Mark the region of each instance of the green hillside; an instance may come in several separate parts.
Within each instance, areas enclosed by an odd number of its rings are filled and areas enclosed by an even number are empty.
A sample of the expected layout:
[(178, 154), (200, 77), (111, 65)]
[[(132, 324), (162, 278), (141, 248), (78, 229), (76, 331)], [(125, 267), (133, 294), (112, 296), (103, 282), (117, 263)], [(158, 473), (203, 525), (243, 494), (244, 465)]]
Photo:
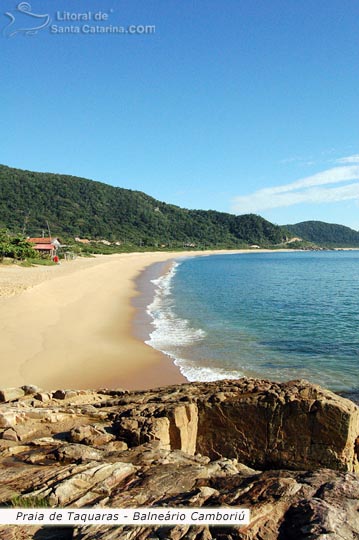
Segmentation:
[(297, 224), (284, 226), (294, 236), (298, 236), (306, 240), (314, 243), (318, 245), (322, 245), (342, 247), (359, 247), (359, 232), (345, 226), (317, 221), (306, 221)]
[(106, 184), (72, 176), (47, 173), (39, 173), (11, 168), (0, 164), (0, 228), (7, 228), (16, 234), (25, 230), (26, 234), (37, 236), (45, 229), (48, 220), (52, 235), (118, 241), (147, 247), (163, 245), (174, 247), (192, 243), (199, 247), (238, 247), (247, 244), (271, 245), (280, 243), (285, 236), (285, 230), (254, 214), (238, 216), (215, 211), (189, 210), (161, 202), (141, 192), (114, 187)]

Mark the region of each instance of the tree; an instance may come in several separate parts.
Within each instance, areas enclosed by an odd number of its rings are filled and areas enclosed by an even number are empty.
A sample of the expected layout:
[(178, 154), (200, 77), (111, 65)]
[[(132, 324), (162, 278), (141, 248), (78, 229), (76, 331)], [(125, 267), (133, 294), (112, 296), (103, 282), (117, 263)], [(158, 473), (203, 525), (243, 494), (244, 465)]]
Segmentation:
[(8, 257), (13, 258), (17, 260), (23, 260), (29, 258), (37, 258), (37, 252), (33, 249), (32, 244), (28, 242), (25, 238), (20, 236), (14, 237), (11, 236), (6, 229), (0, 229), (0, 260), (2, 261), (4, 257)]

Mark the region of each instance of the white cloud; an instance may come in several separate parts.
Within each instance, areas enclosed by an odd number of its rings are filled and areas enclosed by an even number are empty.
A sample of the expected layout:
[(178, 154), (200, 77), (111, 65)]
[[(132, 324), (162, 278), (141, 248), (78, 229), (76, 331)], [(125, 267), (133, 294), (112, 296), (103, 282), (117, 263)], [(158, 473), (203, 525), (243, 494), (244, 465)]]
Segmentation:
[(337, 159), (337, 160), (334, 161), (337, 163), (344, 164), (355, 163), (359, 163), (359, 154), (354, 154), (356, 155), (353, 155)]
[[(281, 207), (286, 207), (301, 203), (324, 203), (356, 199), (359, 200), (359, 165), (358, 166), (336, 167), (293, 182), (289, 184), (262, 189), (248, 195), (236, 197), (233, 202), (233, 211), (240, 213), (258, 212), (263, 210)], [(326, 187), (322, 187), (332, 184), (337, 184), (350, 181), (352, 180), (358, 180), (358, 182), (352, 183), (344, 186)]]

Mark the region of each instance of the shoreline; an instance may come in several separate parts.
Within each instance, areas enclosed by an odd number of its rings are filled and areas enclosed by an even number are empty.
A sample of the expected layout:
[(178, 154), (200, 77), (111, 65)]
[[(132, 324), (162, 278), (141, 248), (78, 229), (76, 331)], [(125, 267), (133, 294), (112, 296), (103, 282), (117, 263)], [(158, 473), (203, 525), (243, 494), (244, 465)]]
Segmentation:
[(132, 321), (135, 310), (130, 300), (138, 294), (134, 281), (143, 270), (154, 262), (170, 258), (173, 254), (153, 253), (136, 253), (105, 256), (67, 262), (55, 267), (38, 268), (0, 267), (0, 283), (16, 283), (11, 296), (7, 295), (0, 298), (0, 354), (2, 371), (0, 387), (8, 387), (35, 384), (46, 390), (76, 387), (80, 389), (108, 387), (112, 388), (143, 389), (156, 386), (186, 382), (175, 367), (161, 354), (134, 337), (132, 330)]
[[(2, 368), (1, 387), (20, 386), (24, 384), (35, 384), (46, 390), (61, 388), (105, 388), (145, 389), (188, 382), (170, 358), (146, 344), (132, 329), (137, 309), (133, 301), (139, 297), (138, 282), (142, 274), (154, 264), (190, 257), (244, 253), (266, 253), (274, 250), (221, 250), (177, 252), (155, 252), (106, 255), (66, 262), (58, 266), (27, 268), (0, 266), (0, 364)], [(279, 252), (294, 250), (275, 250)]]
[[(141, 325), (141, 332), (138, 333), (141, 340), (158, 351), (168, 361), (173, 364), (183, 377), (186, 384), (197, 381), (215, 381), (223, 379), (231, 379), (261, 377), (261, 372), (255, 369), (225, 368), (223, 371), (221, 362), (211, 366), (203, 359), (195, 360), (198, 356), (191, 354), (191, 350), (174, 348), (171, 340), (167, 340), (166, 336), (177, 335), (177, 327), (168, 323), (167, 317), (162, 313), (162, 309), (170, 311), (169, 321), (173, 315), (177, 322), (176, 305), (169, 308), (166, 299), (163, 306), (163, 293), (167, 299), (167, 282), (172, 279), (172, 268), (183, 261), (203, 255), (209, 256), (238, 254), (242, 255), (254, 253), (265, 254), (274, 252), (281, 253), (302, 252), (307, 250), (294, 250), (290, 249), (272, 250), (259, 249), (253, 250), (222, 251), (207, 253), (194, 253), (190, 255), (174, 257), (165, 262), (156, 263), (145, 269), (136, 281), (143, 282), (139, 286), (141, 303), (138, 307), (138, 318)], [(353, 388), (351, 392), (357, 401), (358, 391)], [(149, 281), (159, 279), (160, 285), (155, 285)], [(134, 326), (138, 325), (138, 320), (134, 320)], [(160, 323), (163, 317), (165, 318), (164, 324)], [(323, 381), (316, 382), (325, 386)], [(156, 304), (151, 305), (156, 297)], [(342, 389), (343, 395), (348, 391)], [(346, 251), (359, 251), (351, 249)], [(310, 376), (304, 375), (304, 379)], [(186, 273), (191, 270), (186, 269)], [(146, 310), (150, 307), (150, 312)], [(170, 272), (171, 276), (167, 277)]]
[[(0, 343), (1, 387), (20, 386), (24, 384), (35, 384), (46, 390), (75, 387), (81, 389), (106, 387), (111, 388), (142, 389), (187, 382), (173, 363), (163, 354), (134, 337), (132, 323), (136, 309), (130, 301), (139, 294), (134, 280), (151, 264), (167, 261), (174, 258), (197, 255), (193, 252), (150, 252), (100, 256), (63, 263), (59, 266), (24, 268), (13, 266), (0, 266)], [(198, 255), (212, 255), (214, 251), (198, 252)]]

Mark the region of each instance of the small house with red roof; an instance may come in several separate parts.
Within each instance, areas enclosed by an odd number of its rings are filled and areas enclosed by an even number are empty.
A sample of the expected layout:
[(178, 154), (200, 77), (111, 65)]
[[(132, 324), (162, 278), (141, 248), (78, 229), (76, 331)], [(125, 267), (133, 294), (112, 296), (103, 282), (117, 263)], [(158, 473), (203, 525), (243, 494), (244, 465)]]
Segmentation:
[(39, 238), (28, 238), (27, 241), (33, 244), (32, 248), (40, 253), (40, 254), (47, 255), (52, 258), (56, 255), (59, 247), (61, 247), (61, 243), (58, 238), (43, 237)]

